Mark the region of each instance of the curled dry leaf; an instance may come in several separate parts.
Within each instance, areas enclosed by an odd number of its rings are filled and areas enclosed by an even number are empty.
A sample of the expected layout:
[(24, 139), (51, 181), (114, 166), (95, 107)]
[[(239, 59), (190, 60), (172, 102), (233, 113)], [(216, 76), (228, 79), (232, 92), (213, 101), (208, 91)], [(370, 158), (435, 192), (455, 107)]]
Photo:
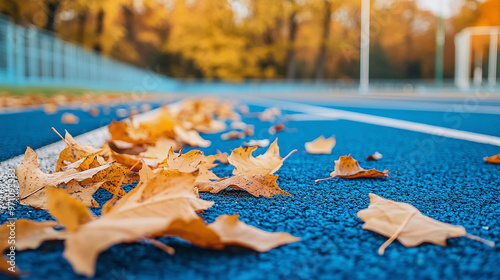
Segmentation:
[(233, 187), (235, 189), (239, 189), (244, 190), (256, 197), (263, 196), (271, 198), (272, 197), (279, 194), (292, 196), (289, 193), (279, 188), (276, 181), (277, 181), (278, 175), (238, 175), (228, 178), (224, 178), (220, 180), (199, 186), (198, 187), (199, 191), (203, 192), (205, 191), (209, 191), (212, 193), (217, 193), (229, 187)]
[(53, 186), (55, 187), (73, 180), (80, 181), (91, 178), (97, 173), (110, 167), (114, 163), (107, 163), (103, 165), (80, 172), (75, 168), (70, 168), (64, 171), (51, 174), (43, 173), (39, 168), (36, 152), (29, 147), (27, 147), (23, 161), (15, 172), (19, 182), (19, 196), (21, 204), (37, 208), (45, 209), (47, 206), (45, 187), (49, 186)]
[(331, 137), (327, 139), (322, 135), (321, 136), (311, 142), (309, 142), (305, 143), (305, 147), (306, 151), (307, 152), (311, 154), (331, 154), (332, 150), (334, 147), (336, 143), (334, 136), (331, 136)]
[(93, 154), (100, 152), (100, 150), (95, 148), (90, 145), (81, 145), (75, 141), (75, 140), (66, 130), (64, 139), (52, 126), (52, 130), (62, 138), (66, 145), (66, 148), (61, 152), (57, 161), (56, 171), (61, 171), (61, 168), (67, 165), (67, 162), (72, 163)]
[(370, 155), (369, 154), (366, 158), (366, 160), (378, 160), (382, 158), (382, 154), (378, 153), (380, 152), (375, 152), (374, 154)]
[(239, 214), (233, 215), (221, 215), (212, 223), (207, 225), (200, 219), (194, 219), (188, 222), (181, 220), (176, 221), (170, 225), (168, 230), (165, 234), (177, 236), (192, 243), (193, 244), (202, 247), (220, 250), (229, 245), (235, 245), (252, 249), (258, 252), (266, 252), (276, 247), (286, 244), (300, 241), (300, 238), (295, 237), (287, 233), (281, 232), (277, 232), (273, 233), (264, 231), (238, 220)]
[(166, 170), (176, 170), (180, 172), (186, 173), (190, 173), (198, 171), (197, 182), (215, 180), (219, 179), (210, 169), (218, 165), (212, 163), (217, 159), (217, 155), (205, 156), (202, 151), (196, 150), (192, 150), (187, 153), (183, 154), (181, 149), (178, 155), (171, 149), (166, 159), (160, 163), (160, 167), (162, 167)]
[(272, 174), (278, 170), (282, 165), (284, 160), (293, 153), (298, 150), (291, 151), (284, 159), (279, 156), (279, 148), (277, 144), (277, 138), (265, 153), (256, 157), (251, 156), (253, 152), (258, 148), (256, 147), (241, 148), (234, 149), (228, 159), (230, 164), (234, 166), (233, 175), (252, 175), (256, 174), (265, 175)]
[(220, 163), (225, 164), (229, 164), (228, 157), (228, 153), (226, 152), (223, 153), (219, 150), (217, 150), (217, 157), (218, 157), (217, 159)]
[(277, 117), (281, 115), (281, 109), (274, 107), (270, 107), (272, 108), (268, 108), (264, 111), (258, 114), (258, 118), (262, 121), (272, 121)]
[(181, 148), (179, 144), (175, 141), (171, 139), (165, 138), (161, 138), (156, 141), (156, 142), (154, 146), (149, 146), (145, 152), (140, 153), (140, 155), (149, 158), (154, 159), (160, 162), (165, 159), (168, 155), (168, 153), (171, 148), (176, 151), (180, 149)]
[(268, 139), (264, 139), (260, 140), (251, 140), (242, 144), (246, 147), (251, 147), (255, 146), (260, 147), (265, 147), (269, 146), (270, 142)]
[(489, 163), (496, 164), (500, 164), (500, 154), (490, 157), (485, 157), (484, 160)]
[(331, 173), (329, 178), (315, 180), (315, 184), (319, 181), (331, 179), (337, 177), (348, 179), (358, 178), (381, 177), (389, 177), (388, 174), (389, 170), (387, 168), (382, 172), (378, 171), (375, 169), (366, 170), (360, 167), (358, 161), (354, 159), (349, 155), (347, 156), (342, 156), (337, 160), (335, 162), (335, 170)]
[(190, 146), (199, 147), (208, 147), (211, 145), (211, 141), (203, 139), (196, 130), (185, 130), (179, 126), (175, 126), (174, 129), (174, 133), (175, 131), (177, 137), (184, 143)]
[(396, 239), (406, 247), (414, 247), (426, 242), (442, 246), (446, 246), (446, 239), (465, 236), (493, 247), (494, 243), (466, 233), (464, 227), (452, 225), (440, 222), (422, 214), (419, 210), (410, 204), (388, 200), (374, 194), (369, 193), (370, 203), (367, 209), (362, 210), (357, 213), (358, 218), (364, 221), (362, 228), (376, 232), (389, 238), (379, 249), (379, 254), (383, 255), (387, 247)]
[[(88, 276), (93, 276), (98, 255), (103, 251), (115, 244), (138, 241), (166, 230), (169, 224), (177, 220), (189, 221), (200, 217), (195, 213), (213, 206), (213, 202), (202, 200), (197, 197), (193, 191), (194, 182), (197, 174), (180, 173), (175, 171), (168, 174), (157, 174), (145, 182), (140, 184), (134, 189), (110, 207), (106, 214), (99, 218), (80, 224), (77, 230), (69, 233), (66, 239), (64, 256), (71, 264), (75, 272)], [(78, 215), (78, 213), (66, 211), (65, 215)], [(61, 203), (67, 203), (67, 198)]]

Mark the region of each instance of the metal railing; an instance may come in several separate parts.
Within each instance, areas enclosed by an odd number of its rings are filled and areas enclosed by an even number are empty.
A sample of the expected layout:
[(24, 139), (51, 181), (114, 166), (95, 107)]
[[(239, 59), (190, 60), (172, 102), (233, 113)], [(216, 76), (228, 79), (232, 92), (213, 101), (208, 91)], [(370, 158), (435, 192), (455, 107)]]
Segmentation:
[(84, 88), (98, 90), (156, 91), (168, 91), (177, 89), (177, 83), (174, 79), (124, 63), (120, 62), (85, 49), (75, 44), (58, 39), (55, 34), (30, 26), (24, 27), (13, 23), (6, 17), (0, 15), (0, 84), (16, 86), (43, 86)]

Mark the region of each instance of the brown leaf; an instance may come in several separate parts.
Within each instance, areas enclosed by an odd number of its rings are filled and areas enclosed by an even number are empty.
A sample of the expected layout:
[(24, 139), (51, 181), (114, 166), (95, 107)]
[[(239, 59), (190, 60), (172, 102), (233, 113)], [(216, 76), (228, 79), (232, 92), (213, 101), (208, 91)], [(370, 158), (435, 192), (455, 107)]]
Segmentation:
[(277, 138), (265, 153), (256, 157), (252, 156), (253, 151), (257, 149), (257, 147), (242, 148), (242, 147), (233, 150), (231, 154), (228, 158), (230, 164), (234, 166), (233, 175), (252, 175), (256, 174), (265, 175), (272, 174), (278, 170), (282, 165), (284, 160), (293, 153), (297, 151), (294, 150), (288, 154), (284, 159), (279, 156), (279, 148), (277, 144)]
[(389, 170), (387, 168), (382, 172), (378, 171), (375, 169), (366, 170), (360, 167), (358, 161), (354, 159), (349, 155), (347, 156), (342, 156), (337, 160), (335, 162), (335, 170), (331, 173), (329, 178), (315, 180), (315, 184), (319, 181), (331, 179), (337, 177), (348, 179), (358, 178), (381, 177), (389, 177), (388, 174)]
[(41, 208), (43, 209), (47, 207), (46, 193), (44, 189), (45, 187), (50, 186), (56, 187), (60, 184), (67, 183), (72, 180), (81, 181), (90, 178), (99, 172), (110, 167), (114, 163), (107, 163), (101, 166), (80, 172), (78, 172), (74, 167), (64, 171), (51, 174), (43, 173), (39, 168), (39, 166), (36, 153), (29, 147), (27, 147), (23, 161), (15, 172), (19, 182), (19, 196), (21, 204), (37, 208)]
[(292, 196), (289, 193), (280, 189), (276, 182), (279, 175), (261, 175), (257, 174), (255, 175), (238, 175), (228, 178), (224, 178), (215, 182), (204, 184), (198, 187), (199, 191), (203, 192), (205, 191), (209, 191), (212, 193), (217, 193), (229, 187), (232, 187), (236, 189), (241, 189), (246, 191), (256, 197), (263, 196), (268, 197), (272, 197), (280, 194)]
[(220, 163), (225, 164), (229, 164), (228, 158), (228, 154), (227, 152), (223, 153), (221, 151), (217, 150), (217, 154), (218, 158), (217, 159)]
[(78, 124), (79, 122), (79, 118), (73, 114), (71, 113), (65, 112), (61, 117), (61, 123), (66, 124)]
[(98, 255), (103, 251), (115, 244), (126, 242), (134, 242), (165, 231), (170, 223), (177, 220), (185, 220), (198, 219), (196, 212), (212, 207), (213, 202), (198, 199), (193, 191), (193, 186), (197, 175), (178, 172), (174, 172), (167, 176), (160, 173), (143, 183), (139, 185), (109, 208), (108, 212), (100, 218), (81, 224), (77, 231), (71, 232), (66, 239), (64, 256), (71, 264), (75, 272), (88, 276), (94, 276), (95, 266)]
[(322, 135), (321, 136), (311, 142), (309, 142), (305, 143), (305, 148), (308, 153), (313, 154), (331, 154), (332, 150), (334, 147), (336, 143), (334, 136), (331, 137), (327, 139)]
[(238, 220), (238, 214), (230, 216), (228, 215), (220, 215), (213, 223), (206, 225), (201, 218), (187, 221), (183, 220), (177, 220), (173, 222), (163, 234), (177, 236), (198, 246), (208, 248), (220, 250), (229, 245), (236, 245), (252, 249), (259, 252), (265, 252), (282, 245), (300, 241), (300, 238), (295, 237), (287, 233), (281, 232), (272, 233), (264, 231)]
[(378, 153), (380, 152), (376, 152), (372, 155), (368, 155), (366, 158), (366, 160), (375, 160), (375, 161), (380, 159), (382, 158), (382, 154)]
[(141, 153), (140, 155), (148, 158), (155, 159), (159, 162), (163, 160), (167, 157), (168, 153), (171, 148), (176, 151), (180, 149), (181, 148), (179, 144), (175, 141), (171, 139), (163, 138), (159, 138), (156, 142), (154, 146), (149, 146), (146, 151)]
[(485, 243), (493, 247), (494, 243), (466, 233), (465, 229), (461, 226), (452, 225), (440, 222), (422, 214), (419, 210), (410, 204), (388, 200), (374, 194), (369, 193), (370, 203), (367, 209), (362, 210), (357, 213), (358, 218), (364, 221), (362, 228), (376, 232), (389, 238), (379, 249), (379, 254), (383, 255), (386, 247), (396, 239), (406, 247), (412, 247), (417, 246), (425, 242), (432, 243), (437, 245), (446, 246), (446, 239), (464, 236)]
[(235, 131), (229, 131), (229, 132), (222, 134), (221, 137), (222, 140), (241, 139), (245, 138), (247, 136), (245, 132)]
[(185, 130), (179, 126), (175, 126), (174, 129), (177, 138), (184, 143), (190, 146), (199, 147), (208, 147), (211, 145), (211, 141), (203, 139), (196, 130)]
[(490, 157), (485, 157), (484, 160), (489, 163), (496, 164), (500, 164), (500, 154)]
[(61, 152), (57, 161), (56, 171), (61, 171), (61, 168), (67, 165), (66, 161), (67, 162), (72, 163), (76, 161), (86, 157), (92, 154), (100, 152), (100, 150), (95, 148), (90, 145), (81, 145), (75, 141), (75, 140), (66, 130), (65, 133), (66, 133), (64, 139), (53, 127), (52, 130), (62, 138), (66, 144), (66, 148)]
[(108, 126), (108, 130), (111, 136), (111, 140), (118, 140), (139, 145), (144, 144), (153, 145), (155, 142), (155, 140), (150, 138), (148, 130), (141, 128), (135, 128), (130, 125), (125, 121), (118, 122), (113, 120), (111, 124)]
[(92, 215), (90, 211), (85, 207), (85, 205), (76, 199), (69, 197), (65, 190), (51, 187), (46, 188), (48, 199), (48, 209), (53, 217), (57, 219), (60, 223), (64, 225), (66, 229), (72, 232), (77, 231), (80, 226), (81, 225), (88, 222), (92, 220)]
[(284, 131), (286, 129), (287, 129), (284, 123), (279, 123), (275, 125), (273, 125), (273, 126), (269, 128), (268, 132), (271, 134), (276, 134), (277, 132)]
[(83, 187), (79, 183), (73, 180), (67, 184), (67, 188), (65, 189), (66, 193), (70, 195), (70, 197), (74, 198), (81, 202), (88, 207), (99, 207), (98, 202), (93, 198), (93, 194), (99, 189), (104, 182), (89, 184)]

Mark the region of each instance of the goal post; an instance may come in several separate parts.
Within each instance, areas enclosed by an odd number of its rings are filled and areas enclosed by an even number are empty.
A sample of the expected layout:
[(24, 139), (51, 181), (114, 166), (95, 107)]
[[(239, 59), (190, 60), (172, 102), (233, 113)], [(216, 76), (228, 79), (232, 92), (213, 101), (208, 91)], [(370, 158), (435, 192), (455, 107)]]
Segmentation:
[(470, 76), (471, 72), (471, 41), (474, 35), (489, 35), (488, 73), (488, 86), (494, 86), (497, 84), (496, 79), (498, 45), (498, 35), (500, 32), (500, 26), (478, 26), (476, 27), (469, 27), (465, 28), (455, 36), (455, 85), (463, 90), (469, 90), (471, 78)]

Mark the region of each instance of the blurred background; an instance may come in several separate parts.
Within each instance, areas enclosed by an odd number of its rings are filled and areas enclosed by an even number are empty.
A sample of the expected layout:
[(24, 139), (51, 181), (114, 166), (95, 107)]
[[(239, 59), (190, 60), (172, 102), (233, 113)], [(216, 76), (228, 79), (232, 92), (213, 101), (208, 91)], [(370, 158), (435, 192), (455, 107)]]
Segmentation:
[[(119, 0), (1, 0), (0, 5), (0, 84), (13, 86), (40, 85), (90, 87), (97, 89), (108, 89), (126, 90), (138, 85), (146, 91), (181, 90), (183, 85), (199, 89), (211, 83), (257, 81), (261, 83), (296, 81), (308, 83), (317, 82), (358, 90), (361, 68), (366, 68), (365, 76), (372, 88), (394, 85), (402, 85), (397, 90), (413, 90), (419, 85), (426, 90), (457, 87), (461, 90), (484, 86), (495, 87), (498, 70), (498, 34), (500, 23), (500, 0), (362, 0), (352, 1), (330, 0)], [(369, 31), (363, 31), (363, 5), (369, 19)], [(149, 75), (157, 80), (155, 86), (144, 85), (144, 77)], [(362, 34), (366, 34), (368, 40), (363, 42)], [(363, 63), (363, 47), (367, 58)], [(201, 82), (202, 86), (197, 88), (195, 82)]]

